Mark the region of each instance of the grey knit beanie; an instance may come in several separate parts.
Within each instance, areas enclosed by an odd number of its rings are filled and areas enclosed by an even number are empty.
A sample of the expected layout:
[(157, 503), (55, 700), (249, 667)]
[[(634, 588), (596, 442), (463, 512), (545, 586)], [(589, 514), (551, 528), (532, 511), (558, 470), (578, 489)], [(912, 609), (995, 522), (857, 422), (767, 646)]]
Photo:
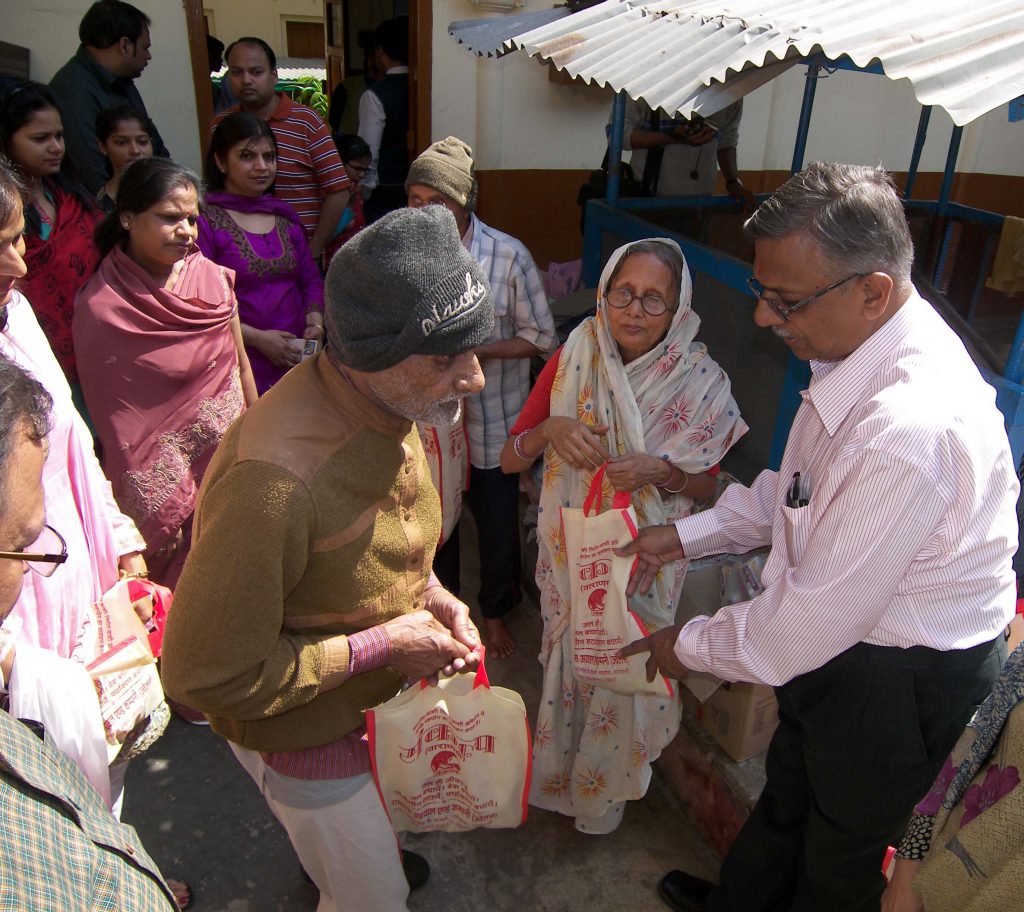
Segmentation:
[(412, 185), (427, 186), (443, 194), (471, 212), (475, 209), (477, 194), (477, 184), (474, 174), (473, 152), (470, 146), (456, 137), (449, 136), (429, 146), (411, 165), (405, 184), (406, 191)]
[(488, 341), (492, 333), (494, 317), (489, 286), (484, 271), (462, 245), (453, 215), (442, 206), (430, 206), (417, 210), (406, 208), (393, 211), (362, 231), (344, 245), (331, 262), (325, 282), (325, 320), (328, 343), (342, 363), (361, 372), (377, 372), (391, 367), (411, 355), (455, 355)]

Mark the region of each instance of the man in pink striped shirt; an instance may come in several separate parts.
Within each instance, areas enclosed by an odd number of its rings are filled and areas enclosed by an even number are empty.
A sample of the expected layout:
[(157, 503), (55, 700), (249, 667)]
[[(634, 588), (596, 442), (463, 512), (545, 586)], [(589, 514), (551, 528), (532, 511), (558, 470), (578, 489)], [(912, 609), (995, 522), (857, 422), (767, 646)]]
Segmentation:
[(631, 587), (645, 590), (664, 562), (771, 545), (760, 596), (656, 633), (625, 648), (628, 653), (649, 651), (648, 670), (682, 678), (690, 668), (727, 679), (775, 685), (781, 721), (768, 751), (766, 788), (724, 863), (717, 889), (678, 870), (664, 876), (658, 891), (670, 907), (683, 910), (878, 910), (884, 883), (880, 869), (885, 847), (900, 835), (913, 806), (927, 792), (972, 710), (987, 694), (1006, 654), (1002, 632), (1014, 611), (1015, 581), (1010, 560), (1017, 547), (1016, 501), (1020, 489), (993, 389), (985, 383), (957, 336), (911, 285), (913, 249), (903, 210), (891, 179), (881, 168), (815, 163), (788, 181), (745, 224), (755, 243), (755, 321), (781, 338), (797, 357), (811, 361), (812, 378), (795, 419), (779, 471), (763, 471), (750, 487), (731, 485), (712, 510), (645, 531), (621, 553), (640, 555)]

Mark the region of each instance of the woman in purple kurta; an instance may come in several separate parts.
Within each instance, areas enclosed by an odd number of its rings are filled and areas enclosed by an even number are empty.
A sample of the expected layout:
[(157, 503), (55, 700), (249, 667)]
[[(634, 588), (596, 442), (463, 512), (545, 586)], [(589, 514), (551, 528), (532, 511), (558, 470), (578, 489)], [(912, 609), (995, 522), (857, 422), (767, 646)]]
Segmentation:
[(214, 132), (207, 161), (207, 180), (210, 191), (206, 197), (206, 208), (199, 221), (198, 247), (207, 258), (236, 272), (235, 285), (243, 336), (258, 391), (261, 395), (302, 358), (302, 340), (323, 341), (323, 278), (309, 250), (298, 216), (289, 204), (269, 194), (276, 174), (276, 143), (266, 122), (239, 112), (224, 119)]

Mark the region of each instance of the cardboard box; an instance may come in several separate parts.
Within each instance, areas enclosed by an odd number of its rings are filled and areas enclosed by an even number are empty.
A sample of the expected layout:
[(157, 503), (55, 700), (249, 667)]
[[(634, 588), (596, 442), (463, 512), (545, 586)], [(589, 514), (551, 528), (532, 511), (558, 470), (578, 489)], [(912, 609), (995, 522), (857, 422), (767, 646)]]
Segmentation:
[[(721, 746), (733, 760), (739, 762), (766, 751), (778, 722), (778, 708), (773, 687), (744, 683), (726, 683), (712, 675), (694, 672), (684, 679), (680, 688), (684, 707)], [(687, 575), (677, 612), (677, 622), (683, 623), (698, 615), (712, 615), (731, 598), (748, 598), (759, 590), (760, 571), (766, 549), (748, 555), (724, 559), (718, 558), (694, 562)], [(735, 589), (742, 582), (742, 591)]]
[(734, 761), (741, 762), (765, 751), (778, 724), (778, 707), (773, 688), (765, 685), (745, 683), (723, 683), (703, 704), (685, 688), (681, 688), (684, 706), (698, 722), (721, 746)]

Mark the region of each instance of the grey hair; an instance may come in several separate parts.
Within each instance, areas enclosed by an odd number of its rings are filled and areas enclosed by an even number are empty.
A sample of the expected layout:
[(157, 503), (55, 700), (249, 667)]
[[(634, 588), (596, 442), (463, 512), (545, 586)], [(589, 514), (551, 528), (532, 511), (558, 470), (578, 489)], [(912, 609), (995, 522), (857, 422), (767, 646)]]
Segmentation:
[(0, 509), (5, 504), (10, 455), (20, 434), (24, 433), (33, 441), (43, 440), (50, 432), (51, 422), (52, 397), (34, 377), (9, 358), (0, 354)]
[(815, 245), (826, 266), (834, 267), (836, 273), (867, 274), (877, 272), (888, 274), (899, 288), (910, 283), (913, 260), (913, 245), (903, 208), (891, 175), (882, 168), (838, 163), (814, 162), (791, 178), (764, 201), (744, 225), (744, 232), (752, 239), (776, 239), (803, 233)]
[(17, 169), (5, 158), (0, 155), (0, 227), (6, 226), (23, 207), (23, 200), (28, 191), (25, 183)]
[[(635, 255), (649, 254), (657, 258), (670, 269), (677, 299), (682, 285), (682, 271), (685, 266), (685, 261), (680, 251), (674, 246), (654, 240), (642, 240), (629, 247), (618, 260), (609, 276), (607, 284), (608, 288), (612, 287), (615, 280), (629, 258)], [(674, 311), (676, 304), (670, 308)]]

